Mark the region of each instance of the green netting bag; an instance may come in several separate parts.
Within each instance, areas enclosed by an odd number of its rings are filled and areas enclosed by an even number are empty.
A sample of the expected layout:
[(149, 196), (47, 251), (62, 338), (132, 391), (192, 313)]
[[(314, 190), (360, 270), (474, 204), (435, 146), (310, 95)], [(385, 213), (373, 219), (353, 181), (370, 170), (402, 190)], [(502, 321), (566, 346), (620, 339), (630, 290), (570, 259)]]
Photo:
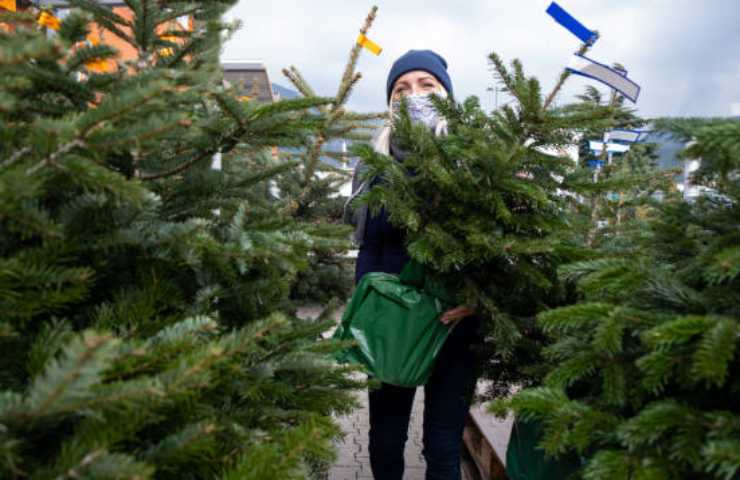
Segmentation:
[(363, 276), (355, 291), (333, 336), (336, 339), (356, 339), (359, 345), (338, 352), (335, 357), (339, 363), (359, 363), (365, 366), (369, 373), (385, 383), (409, 387), (423, 385), (431, 375), (435, 360), (453, 326), (446, 325), (439, 321), (439, 316), (451, 306), (449, 296), (446, 301), (437, 296), (433, 296), (417, 286), (425, 283), (418, 264), (411, 263), (400, 276), (386, 273), (369, 273)]

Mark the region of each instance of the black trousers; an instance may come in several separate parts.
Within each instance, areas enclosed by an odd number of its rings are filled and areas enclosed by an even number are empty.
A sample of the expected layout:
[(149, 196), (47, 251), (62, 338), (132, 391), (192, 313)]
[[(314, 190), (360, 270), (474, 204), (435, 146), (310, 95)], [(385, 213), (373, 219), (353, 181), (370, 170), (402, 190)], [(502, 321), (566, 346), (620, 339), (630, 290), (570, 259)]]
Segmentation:
[[(473, 316), (461, 320), (450, 333), (437, 358), (432, 375), (424, 387), (423, 449), (422, 454), (426, 461), (426, 480), (459, 480), (462, 434), (478, 374), (477, 356), (472, 346), (480, 337), (480, 318)], [(369, 453), (372, 472), (375, 480), (402, 480), (404, 469), (404, 449), (408, 434), (409, 420), (416, 388), (401, 387), (383, 383), (380, 389), (369, 389)]]

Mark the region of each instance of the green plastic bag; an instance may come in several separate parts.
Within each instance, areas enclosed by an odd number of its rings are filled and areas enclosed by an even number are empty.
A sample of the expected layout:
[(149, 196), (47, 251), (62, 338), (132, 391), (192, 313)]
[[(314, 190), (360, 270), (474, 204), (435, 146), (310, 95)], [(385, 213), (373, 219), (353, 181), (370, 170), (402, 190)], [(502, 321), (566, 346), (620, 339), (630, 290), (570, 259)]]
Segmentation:
[[(358, 346), (338, 352), (335, 357), (339, 363), (359, 363), (364, 365), (369, 373), (385, 383), (409, 387), (423, 385), (431, 375), (435, 360), (454, 325), (446, 325), (439, 321), (440, 315), (449, 308), (450, 304), (413, 285), (403, 283), (398, 275), (376, 272), (365, 274), (356, 289), (333, 336), (336, 339), (354, 339), (358, 341)], [(401, 274), (412, 283), (424, 283), (417, 274), (418, 270), (411, 270), (412, 265)]]

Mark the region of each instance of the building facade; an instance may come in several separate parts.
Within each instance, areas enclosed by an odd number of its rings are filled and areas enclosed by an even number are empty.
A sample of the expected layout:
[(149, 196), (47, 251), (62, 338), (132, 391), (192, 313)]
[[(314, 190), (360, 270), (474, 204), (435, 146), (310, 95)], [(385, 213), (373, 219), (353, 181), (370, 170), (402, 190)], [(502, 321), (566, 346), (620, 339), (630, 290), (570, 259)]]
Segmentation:
[(233, 61), (221, 62), (224, 78), (228, 85), (232, 86), (238, 89), (242, 97), (246, 97), (245, 100), (255, 100), (264, 103), (271, 103), (277, 100), (274, 90), (264, 63), (258, 60), (252, 60), (250, 61)]

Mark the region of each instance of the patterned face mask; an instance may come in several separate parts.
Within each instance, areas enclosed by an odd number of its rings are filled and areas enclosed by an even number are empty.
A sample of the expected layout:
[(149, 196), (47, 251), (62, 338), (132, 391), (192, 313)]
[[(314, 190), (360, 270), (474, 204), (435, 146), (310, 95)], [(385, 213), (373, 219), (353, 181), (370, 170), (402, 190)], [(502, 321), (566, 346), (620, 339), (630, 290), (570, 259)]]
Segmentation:
[[(408, 113), (412, 121), (420, 122), (433, 129), (436, 128), (441, 118), (434, 106), (428, 93), (422, 94), (411, 94), (404, 97), (406, 100)], [(401, 109), (401, 99), (396, 99), (392, 101), (390, 109), (393, 116), (395, 117)], [(447, 97), (446, 91), (441, 90), (434, 93), (443, 98)]]

